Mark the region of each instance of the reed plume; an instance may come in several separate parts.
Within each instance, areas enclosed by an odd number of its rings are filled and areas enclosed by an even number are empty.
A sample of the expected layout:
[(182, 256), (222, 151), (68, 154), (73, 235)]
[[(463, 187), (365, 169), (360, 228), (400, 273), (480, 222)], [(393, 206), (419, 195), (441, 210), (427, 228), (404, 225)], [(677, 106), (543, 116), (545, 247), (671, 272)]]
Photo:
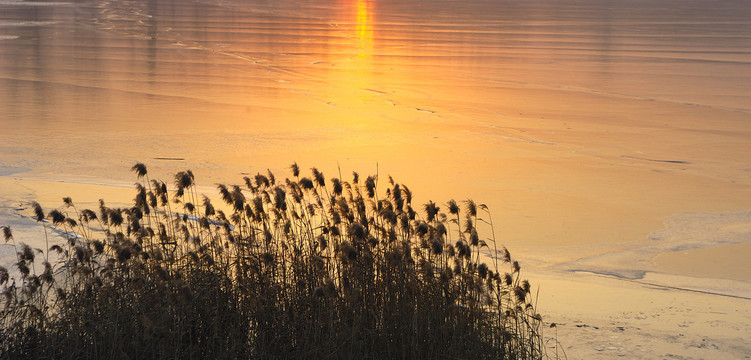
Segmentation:
[(145, 164), (138, 162), (130, 169), (136, 173), (138, 179), (140, 179), (146, 176), (147, 174), (147, 169)]
[(2, 230), (4, 239), (6, 243), (9, 241), (11, 241), (13, 238), (12, 230), (11, 230), (10, 226), (3, 226), (1, 227), (0, 227)]

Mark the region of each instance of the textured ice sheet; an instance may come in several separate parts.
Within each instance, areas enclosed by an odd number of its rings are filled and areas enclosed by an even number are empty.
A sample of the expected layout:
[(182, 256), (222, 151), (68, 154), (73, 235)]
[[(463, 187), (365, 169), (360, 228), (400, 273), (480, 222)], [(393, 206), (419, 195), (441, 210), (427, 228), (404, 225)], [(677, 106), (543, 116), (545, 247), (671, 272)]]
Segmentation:
[[(737, 268), (737, 274), (730, 269), (724, 269), (733, 274), (731, 279), (703, 279), (688, 276), (661, 274), (661, 270), (655, 263), (654, 259), (661, 254), (704, 249), (725, 245), (745, 243), (751, 239), (751, 211), (738, 212), (708, 213), (681, 213), (665, 219), (665, 228), (653, 232), (646, 241), (633, 243), (629, 248), (607, 252), (553, 265), (555, 269), (577, 272), (587, 272), (625, 279), (642, 281), (646, 283), (703, 292), (745, 297), (751, 299), (751, 278), (746, 278), (745, 268)], [(722, 254), (718, 254), (713, 258), (706, 258), (694, 264), (694, 268), (721, 267), (730, 265), (723, 262)], [(742, 279), (746, 281), (733, 281), (732, 279)]]
[(12, 166), (4, 166), (0, 165), (0, 176), (7, 176), (18, 173), (30, 171), (30, 169), (28, 168)]
[(40, 2), (32, 1), (24, 1), (4, 0), (0, 0), (0, 5), (23, 6), (36, 6), (40, 7), (49, 6), (61, 6), (72, 5), (72, 3), (66, 2), (48, 2), (38, 1)]

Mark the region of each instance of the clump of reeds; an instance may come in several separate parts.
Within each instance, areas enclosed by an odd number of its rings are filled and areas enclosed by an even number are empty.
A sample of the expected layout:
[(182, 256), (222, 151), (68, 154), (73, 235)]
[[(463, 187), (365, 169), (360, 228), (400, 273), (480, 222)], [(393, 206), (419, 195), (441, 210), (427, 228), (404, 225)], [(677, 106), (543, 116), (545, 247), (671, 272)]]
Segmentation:
[[(493, 238), (481, 240), (477, 224), (490, 221), (488, 208), (468, 200), (461, 204), (450, 200), (445, 206), (430, 202), (422, 206), (424, 216), (413, 207), (410, 189), (390, 179), (387, 188), (379, 190), (376, 176), (328, 179), (314, 167), (309, 178), (302, 176), (296, 163), (291, 166), (293, 178), (280, 181), (270, 172), (244, 178), (244, 186), (217, 184), (222, 204), (213, 204), (209, 197), (196, 193), (192, 171), (176, 173), (173, 188), (161, 181), (149, 179), (143, 163), (132, 167), (138, 178), (133, 207), (110, 208), (101, 199), (99, 209), (78, 210), (70, 198), (64, 198), (65, 207), (45, 213), (35, 204), (33, 217), (65, 235), (66, 243), (48, 248), (41, 268), (35, 268), (35, 257), (41, 254), (25, 245), (17, 247), (20, 281), (10, 283), (7, 269), (0, 268), (0, 339), (0, 358), (462, 358), (539, 359), (544, 357), (540, 317), (533, 308), (529, 282), (520, 278), (520, 267), (505, 248), (497, 249)], [(4, 239), (16, 246), (10, 228), (3, 227)], [(490, 259), (480, 252), (492, 246)]]

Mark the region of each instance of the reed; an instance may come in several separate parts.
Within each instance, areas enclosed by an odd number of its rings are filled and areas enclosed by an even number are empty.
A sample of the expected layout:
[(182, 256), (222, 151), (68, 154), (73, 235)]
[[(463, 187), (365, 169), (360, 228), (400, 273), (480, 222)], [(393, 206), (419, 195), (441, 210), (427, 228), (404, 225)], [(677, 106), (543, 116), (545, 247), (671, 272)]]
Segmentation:
[[(32, 217), (66, 233), (66, 242), (46, 249), (44, 267), (39, 275), (34, 267), (34, 251), (23, 245), (16, 248), (21, 279), (11, 283), (7, 269), (0, 268), (0, 339), (0, 358), (139, 358), (148, 359), (223, 358), (360, 358), (371, 359), (418, 358), (545, 359), (541, 318), (534, 308), (529, 283), (520, 277), (520, 267), (505, 249), (491, 252), (487, 241), (479, 239), (478, 222), (491, 223), (477, 212), (488, 208), (470, 201), (447, 203), (448, 216), (435, 202), (426, 203), (422, 215), (413, 209), (411, 190), (391, 178), (386, 189), (378, 189), (377, 176), (368, 176), (362, 184), (356, 172), (351, 183), (340, 178), (328, 179), (314, 167), (310, 177), (301, 177), (298, 164), (291, 165), (292, 177), (279, 182), (271, 172), (245, 179), (245, 187), (217, 184), (222, 204), (213, 204), (208, 196), (196, 193), (194, 174), (187, 170), (174, 176), (175, 190), (168, 189), (164, 182), (148, 179), (146, 165), (139, 163), (132, 167), (138, 179), (133, 207), (109, 208), (102, 199), (98, 210), (76, 210), (72, 199), (64, 198), (65, 206), (45, 214), (37, 203)], [(2, 227), (5, 240), (16, 244), (9, 227)], [(490, 264), (484, 262), (483, 250), (491, 254)]]

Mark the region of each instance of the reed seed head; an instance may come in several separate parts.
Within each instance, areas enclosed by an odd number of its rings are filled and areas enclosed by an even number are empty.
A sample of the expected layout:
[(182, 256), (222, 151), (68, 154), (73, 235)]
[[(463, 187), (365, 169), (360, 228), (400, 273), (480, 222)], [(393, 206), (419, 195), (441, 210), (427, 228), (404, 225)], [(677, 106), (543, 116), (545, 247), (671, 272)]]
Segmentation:
[(342, 184), (340, 180), (337, 178), (333, 178), (331, 179), (332, 187), (332, 191), (334, 195), (339, 196), (342, 194), (343, 190)]
[(131, 258), (132, 254), (132, 249), (128, 246), (122, 246), (117, 248), (116, 254), (117, 260), (121, 263), (123, 263), (127, 261)]
[(322, 251), (326, 249), (328, 244), (328, 242), (325, 236), (323, 235), (319, 235), (317, 238), (319, 249)]
[(0, 285), (3, 285), (9, 281), (9, 273), (7, 269), (5, 267), (1, 266), (0, 267)]
[(52, 245), (49, 250), (52, 251), (54, 251), (59, 254), (63, 253), (64, 250), (58, 245)]
[(309, 178), (304, 177), (299, 180), (301, 187), (305, 190), (310, 190), (314, 188), (314, 184), (313, 183)]
[(436, 255), (440, 255), (443, 253), (443, 249), (444, 247), (441, 241), (437, 240), (433, 240), (431, 243), (431, 249), (432, 253)]
[(368, 176), (365, 183), (367, 192), (369, 198), (373, 198), (375, 195), (375, 178), (372, 176)]
[(436, 224), (435, 229), (435, 234), (439, 236), (444, 236), (448, 234), (448, 231), (444, 223), (442, 222), (440, 222)]
[(295, 161), (290, 167), (291, 170), (294, 177), (299, 177), (300, 171), (299, 167)]
[(454, 215), (458, 215), (459, 211), (460, 210), (458, 205), (455, 200), (451, 199), (447, 204), (448, 209), (450, 214)]
[(357, 257), (359, 252), (358, 251), (352, 244), (347, 241), (343, 241), (340, 246), (340, 250), (343, 256), (350, 260), (355, 260)]
[(121, 226), (124, 220), (122, 214), (122, 210), (120, 209), (108, 209), (110, 210), (106, 212), (109, 218), (109, 223), (113, 225), (114, 226)]
[(55, 209), (55, 210), (50, 211), (48, 215), (52, 220), (53, 224), (58, 225), (62, 224), (65, 222), (66, 216), (64, 215), (59, 211)]
[(32, 218), (39, 222), (43, 221), (45, 217), (42, 209), (40, 205), (36, 202), (31, 203), (34, 214)]
[(175, 185), (178, 189), (178, 191), (183, 190), (189, 188), (193, 185), (193, 179), (194, 179), (192, 171), (188, 170), (189, 171), (181, 171), (175, 174), (174, 178), (175, 182)]
[(504, 282), (506, 286), (511, 286), (513, 283), (513, 279), (511, 274), (507, 273), (505, 273), (503, 277)]
[(351, 223), (348, 229), (349, 235), (349, 236), (355, 240), (360, 241), (364, 241), (366, 237), (366, 232), (364, 228), (361, 224), (357, 223)]
[(275, 208), (283, 212), (287, 210), (286, 195), (286, 193), (282, 187), (276, 187), (274, 190), (274, 196)]
[(18, 254), (20, 259), (23, 261), (33, 262), (35, 257), (32, 249), (29, 245), (25, 244), (21, 244), (21, 252)]
[(478, 266), (477, 270), (480, 277), (480, 278), (485, 279), (488, 275), (488, 266), (484, 263), (483, 263)]
[(28, 267), (24, 261), (20, 261), (15, 264), (24, 279), (29, 275), (30, 271), (29, 267)]
[(269, 168), (268, 170), (267, 168), (267, 177), (269, 182), (271, 186), (274, 186), (276, 183), (276, 179), (274, 175)]
[(147, 175), (147, 170), (146, 166), (142, 163), (138, 162), (130, 169), (134, 171), (139, 179), (142, 178)]
[(148, 199), (148, 203), (150, 207), (155, 208), (156, 208), (158, 203), (157, 201), (157, 197), (154, 193), (153, 191), (148, 191), (147, 195)]
[(416, 233), (421, 237), (425, 236), (429, 231), (430, 228), (429, 228), (428, 224), (424, 222), (420, 222), (418, 226), (416, 228)]
[(256, 187), (261, 188), (267, 188), (270, 186), (270, 182), (268, 178), (265, 176), (259, 173), (257, 173), (254, 178), (256, 186)]
[(473, 246), (478, 246), (479, 244), (479, 236), (476, 230), (474, 228), (470, 234), (470, 244)]
[(103, 242), (99, 240), (96, 240), (92, 242), (92, 244), (94, 247), (95, 252), (98, 254), (100, 254), (104, 252), (104, 244)]
[(526, 298), (527, 292), (520, 286), (518, 286), (514, 288), (514, 294), (517, 300), (517, 302), (522, 303), (524, 303)]
[(466, 213), (468, 217), (476, 217), (477, 213), (477, 207), (474, 201), (470, 199), (469, 199), (465, 201), (466, 207)]
[(321, 187), (325, 187), (325, 178), (323, 174), (318, 169), (314, 167), (315, 168), (311, 168), (315, 182)]
[(510, 253), (506, 247), (504, 245), (502, 248), (502, 260), (505, 262), (511, 262), (511, 258)]
[(434, 220), (440, 209), (434, 202), (430, 201), (428, 203), (424, 205), (424, 207), (427, 217), (427, 222), (431, 222)]
[(405, 203), (404, 200), (403, 196), (403, 192), (399, 184), (395, 184), (393, 187), (392, 195), (394, 200), (394, 205), (396, 209), (401, 210), (403, 209)]
[(1, 226), (2, 229), (4, 240), (6, 243), (12, 239), (13, 239), (13, 235), (10, 226)]
[(209, 198), (205, 195), (203, 195), (203, 203), (205, 216), (207, 217), (215, 215), (215, 209)]

